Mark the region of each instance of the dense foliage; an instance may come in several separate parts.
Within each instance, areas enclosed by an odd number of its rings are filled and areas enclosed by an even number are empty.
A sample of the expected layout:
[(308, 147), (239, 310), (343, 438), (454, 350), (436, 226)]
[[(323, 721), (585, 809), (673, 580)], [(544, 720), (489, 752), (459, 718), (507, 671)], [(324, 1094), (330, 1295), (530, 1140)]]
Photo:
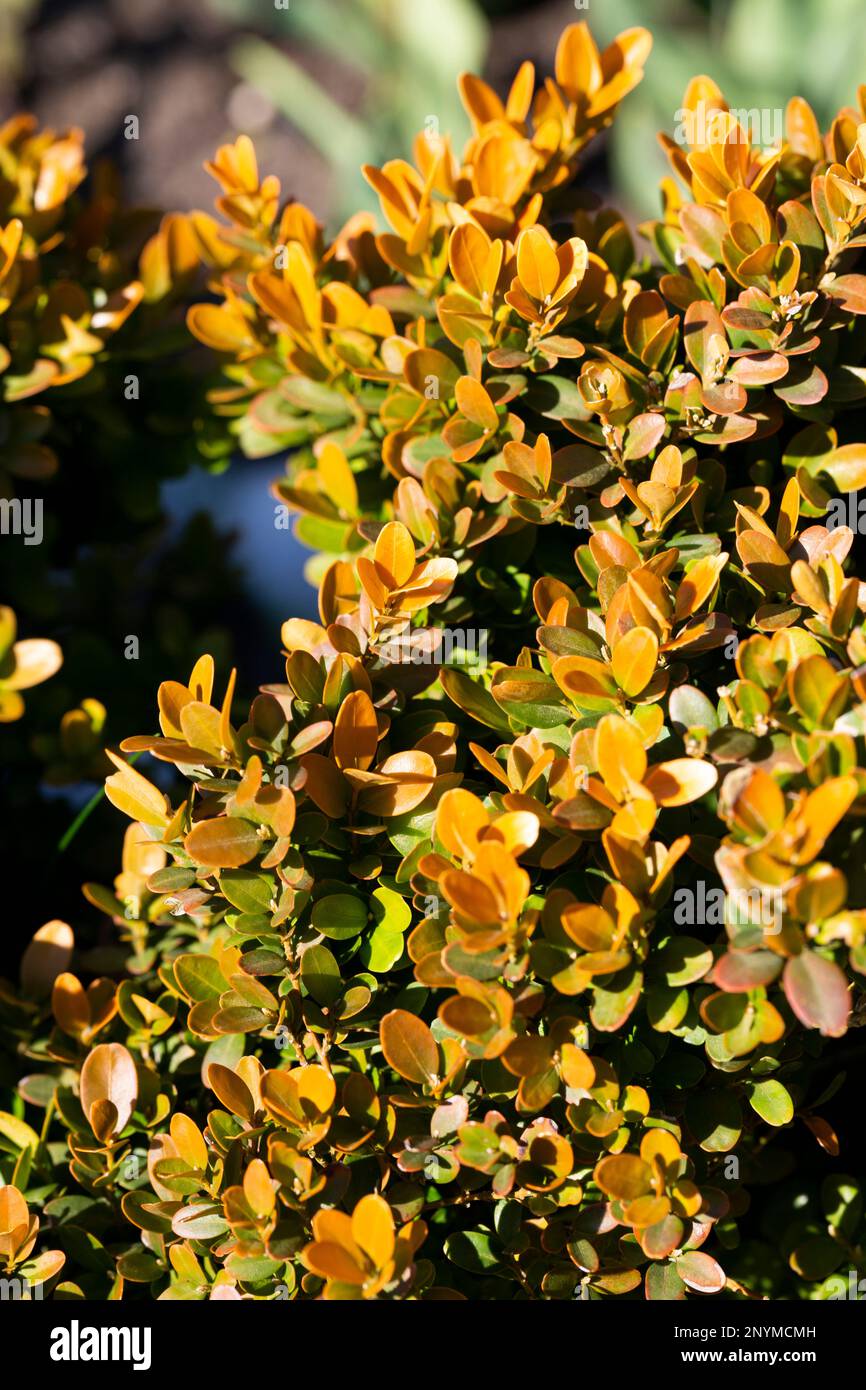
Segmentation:
[[(310, 213), (260, 174), (248, 139), (218, 151), (219, 218), (194, 213), (178, 231), (204, 258), (213, 297), (190, 310), (191, 332), (223, 356), (227, 381), (210, 400), (249, 455), (291, 451), (275, 493), (314, 550), (320, 621), (288, 619), (282, 632), (286, 673), (244, 706), (208, 656), (158, 690), (158, 732), (125, 739), (122, 753), (154, 756), (150, 774), (115, 753), (107, 796), (130, 820), (115, 886), (85, 886), (110, 929), (86, 951), (61, 921), (42, 927), (0, 1003), (4, 1033), (19, 1058), (16, 1098), (1, 1121), (0, 1249), (8, 1265), (72, 1297), (325, 1298), (825, 1297), (863, 1254), (862, 1202), (826, 1109), (843, 1083), (838, 1040), (861, 1019), (866, 948), (863, 811), (866, 806), (866, 594), (852, 569), (846, 495), (866, 483), (866, 445), (855, 438), (864, 395), (866, 160), (866, 92), (822, 134), (804, 101), (790, 102), (782, 148), (756, 147), (709, 78), (696, 78), (685, 97), (685, 144), (665, 138), (672, 166), (661, 219), (645, 229), (657, 256), (638, 259), (624, 220), (580, 191), (579, 156), (640, 79), (651, 37), (633, 29), (600, 54), (583, 24), (563, 33), (552, 79), (539, 88), (527, 63), (504, 101), (474, 76), (460, 81), (474, 133), (461, 157), (435, 132), (419, 136), (413, 157), (366, 170), (390, 230), (356, 217), (328, 245)], [(790, 1187), (801, 1154), (806, 1191)]]

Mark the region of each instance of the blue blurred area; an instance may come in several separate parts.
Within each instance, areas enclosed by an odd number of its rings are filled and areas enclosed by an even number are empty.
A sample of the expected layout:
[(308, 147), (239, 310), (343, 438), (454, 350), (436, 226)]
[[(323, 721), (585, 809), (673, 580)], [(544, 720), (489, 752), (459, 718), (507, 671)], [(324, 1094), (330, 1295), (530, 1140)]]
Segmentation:
[[(317, 617), (315, 590), (304, 580), (303, 567), (311, 552), (299, 544), (291, 531), (275, 527), (275, 501), (268, 487), (281, 471), (277, 460), (248, 460), (238, 455), (223, 474), (213, 475), (199, 469), (165, 485), (162, 496), (163, 505), (170, 519), (172, 536), (179, 534), (185, 522), (198, 511), (209, 511), (218, 527), (236, 534), (231, 557), (243, 574), (247, 598), (255, 610), (250, 615), (252, 625), (272, 635), (273, 646), (268, 654), (270, 660), (278, 648), (280, 625), (287, 617)], [(238, 633), (238, 640), (243, 643), (243, 633)]]
[[(161, 501), (168, 522), (164, 544), (178, 540), (186, 523), (197, 513), (209, 512), (219, 532), (233, 535), (230, 559), (240, 574), (242, 590), (232, 614), (213, 613), (214, 622), (227, 621), (231, 627), (239, 680), (239, 696), (251, 699), (258, 685), (284, 680), (280, 627), (288, 617), (318, 618), (315, 590), (304, 580), (303, 567), (311, 552), (299, 544), (292, 532), (274, 527), (275, 503), (268, 486), (281, 472), (278, 459), (250, 461), (238, 455), (224, 473), (213, 475), (195, 468), (184, 477), (162, 484)], [(39, 791), (45, 800), (68, 804), (70, 818), (90, 801), (101, 785), (87, 780), (57, 787), (43, 782)], [(148, 758), (147, 776), (168, 791), (175, 773), (169, 766)]]

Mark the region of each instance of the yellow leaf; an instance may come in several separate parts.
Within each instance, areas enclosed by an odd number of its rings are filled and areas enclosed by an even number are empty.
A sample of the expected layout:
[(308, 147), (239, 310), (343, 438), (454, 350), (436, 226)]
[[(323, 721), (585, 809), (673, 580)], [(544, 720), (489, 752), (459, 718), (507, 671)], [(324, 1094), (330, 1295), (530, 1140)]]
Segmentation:
[(207, 1069), (206, 1084), (214, 1091), (221, 1103), (234, 1114), (246, 1121), (250, 1122), (254, 1119), (256, 1107), (253, 1096), (245, 1081), (230, 1069), (221, 1064), (212, 1062)]
[(800, 489), (796, 477), (791, 477), (788, 482), (782, 498), (776, 530), (776, 539), (783, 550), (787, 550), (796, 534), (800, 503)]
[(448, 851), (459, 860), (471, 863), (477, 850), (480, 832), (488, 827), (489, 821), (488, 813), (478, 797), (462, 788), (454, 788), (445, 792), (438, 804), (436, 818), (436, 834)]
[(180, 722), (184, 739), (192, 748), (202, 750), (219, 758), (222, 746), (220, 713), (210, 704), (194, 699), (183, 705), (180, 711)]
[(560, 1048), (560, 1068), (563, 1079), (568, 1087), (578, 1090), (590, 1090), (595, 1082), (596, 1068), (588, 1054), (578, 1047), (572, 1044), (566, 1043)]
[(616, 1199), (631, 1201), (651, 1191), (652, 1172), (648, 1165), (640, 1158), (634, 1155), (619, 1154), (603, 1158), (595, 1168), (594, 1179), (603, 1192)]
[(336, 1086), (332, 1075), (326, 1068), (319, 1065), (310, 1065), (294, 1071), (292, 1075), (296, 1087), (296, 1091), (303, 1113), (308, 1114), (311, 1109), (319, 1116), (326, 1115), (333, 1107), (336, 1097)]
[(270, 1215), (276, 1204), (274, 1185), (265, 1163), (260, 1158), (254, 1158), (248, 1165), (244, 1173), (243, 1182), (244, 1196), (257, 1217), (264, 1218)]
[(0, 1237), (6, 1237), (22, 1228), (26, 1231), (29, 1220), (29, 1212), (26, 1200), (18, 1188), (11, 1184), (5, 1184), (0, 1190)]
[(688, 571), (677, 590), (675, 612), (675, 620), (680, 621), (696, 613), (715, 588), (722, 570), (728, 559), (728, 553), (723, 553), (717, 556), (707, 556), (696, 562)]
[(828, 837), (843, 818), (858, 795), (858, 785), (854, 776), (841, 776), (830, 779), (809, 794), (799, 814), (797, 829), (802, 837), (795, 862), (802, 864), (810, 862), (820, 850)]
[(595, 759), (599, 774), (606, 787), (621, 802), (629, 793), (633, 784), (638, 784), (643, 781), (647, 765), (646, 753), (639, 735), (627, 721), (616, 715), (608, 715), (601, 719), (596, 729), (595, 748)]
[(684, 758), (658, 764), (650, 768), (644, 782), (658, 805), (667, 807), (685, 805), (704, 795), (716, 785), (717, 771), (712, 764), (698, 759)]
[(560, 268), (556, 253), (556, 247), (549, 233), (538, 225), (522, 230), (517, 242), (517, 270), (519, 281), (529, 296), (542, 305), (554, 293), (560, 278)]
[(323, 1278), (333, 1280), (338, 1283), (358, 1287), (362, 1286), (366, 1281), (366, 1276), (356, 1263), (349, 1252), (340, 1245), (332, 1242), (314, 1241), (307, 1245), (302, 1252), (302, 1261), (309, 1270)]
[(655, 673), (659, 649), (658, 639), (653, 631), (647, 627), (636, 626), (628, 631), (615, 646), (611, 659), (612, 670), (618, 685), (628, 697), (633, 698), (643, 691)]
[(474, 377), (464, 376), (457, 381), (455, 388), (455, 397), (459, 409), (466, 418), (481, 429), (489, 432), (497, 430), (499, 422), (497, 412), (487, 391)]
[(205, 654), (196, 661), (189, 679), (189, 689), (194, 699), (207, 705), (211, 702), (215, 671), (215, 664), (212, 656)]
[(255, 339), (248, 322), (241, 312), (226, 305), (199, 304), (191, 307), (187, 315), (187, 324), (192, 334), (202, 342), (219, 352), (225, 352), (234, 355), (248, 351), (255, 346)]
[(335, 723), (333, 738), (333, 751), (338, 767), (365, 770), (369, 768), (375, 757), (378, 740), (378, 728), (375, 711), (370, 697), (363, 690), (356, 690), (349, 694), (341, 705)]
[(109, 758), (119, 770), (107, 778), (105, 784), (107, 797), (115, 806), (133, 819), (147, 825), (163, 829), (168, 824), (167, 799), (155, 786), (110, 750), (106, 750)]
[(505, 113), (501, 99), (489, 85), (476, 75), (463, 72), (458, 79), (458, 86), (464, 106), (477, 127), (501, 119)]
[(614, 923), (610, 916), (602, 907), (592, 904), (576, 904), (566, 908), (562, 914), (561, 923), (568, 936), (584, 950), (589, 952), (604, 951), (610, 947), (614, 936)]
[(354, 475), (343, 450), (331, 441), (327, 441), (320, 449), (317, 456), (317, 465), (320, 478), (328, 495), (342, 513), (355, 517), (358, 513), (358, 493)]
[(374, 815), (386, 817), (399, 816), (412, 810), (423, 802), (431, 791), (436, 779), (436, 767), (433, 758), (424, 751), (408, 750), (392, 755), (381, 764), (377, 771), (378, 775), (387, 777), (387, 783), (376, 782), (361, 790), (360, 803), (362, 809)]
[(772, 536), (768, 536), (756, 530), (742, 532), (737, 541), (737, 550), (744, 565), (749, 573), (766, 592), (788, 594), (791, 590), (791, 564), (787, 555)]
[(751, 836), (761, 838), (781, 828), (785, 818), (785, 801), (784, 794), (776, 781), (762, 769), (755, 769), (732, 803), (732, 814), (737, 824)]
[(5, 688), (16, 691), (30, 688), (45, 681), (55, 674), (62, 664), (63, 658), (61, 650), (57, 643), (51, 640), (34, 638), (15, 642), (13, 649), (15, 665), (10, 674), (2, 678), (2, 683)]
[(557, 48), (555, 62), (556, 80), (571, 100), (595, 92), (602, 82), (602, 71), (599, 53), (587, 24), (580, 22), (568, 26), (561, 35)]
[(138, 1095), (138, 1079), (134, 1061), (128, 1050), (120, 1043), (100, 1044), (88, 1054), (82, 1069), (80, 1079), (80, 1097), (82, 1108), (100, 1138), (106, 1137), (104, 1133), (97, 1132), (92, 1115), (93, 1107), (108, 1103), (114, 1108), (114, 1121), (111, 1133), (121, 1133), (133, 1111)]
[(202, 1132), (191, 1118), (180, 1112), (176, 1112), (172, 1117), (170, 1123), (170, 1134), (180, 1156), (192, 1169), (203, 1172), (208, 1168), (208, 1153)]
[(410, 532), (400, 522), (390, 522), (383, 527), (376, 540), (374, 551), (374, 561), (380, 577), (390, 590), (400, 589), (410, 580), (415, 567), (415, 549)]
[(368, 1194), (357, 1203), (352, 1215), (352, 1235), (357, 1245), (366, 1253), (377, 1270), (383, 1269), (392, 1258), (395, 1244), (394, 1222), (390, 1207), (380, 1195)]
[(79, 1037), (90, 1024), (91, 1018), (88, 997), (77, 977), (69, 973), (62, 973), (54, 982), (52, 994), (52, 1011), (59, 1027), (71, 1037)]
[(486, 233), (473, 222), (465, 222), (454, 229), (449, 242), (449, 265), (454, 278), (465, 292), (477, 299), (483, 298), (486, 287), (486, 270), (491, 243)]
[(231, 723), (231, 711), (236, 681), (236, 668), (232, 668), (227, 685), (226, 691), (220, 713), (219, 732), (219, 739), (220, 749), (231, 750), (234, 745), (234, 735)]
[(160, 684), (157, 696), (160, 718), (160, 726), (164, 734), (170, 738), (183, 739), (180, 720), (183, 707), (192, 701), (194, 697), (189, 689), (178, 682), (167, 681)]
[(641, 1141), (640, 1150), (640, 1157), (647, 1163), (651, 1165), (656, 1161), (660, 1161), (664, 1167), (672, 1166), (682, 1157), (680, 1147), (674, 1136), (670, 1132), (659, 1129), (654, 1129), (646, 1132)]

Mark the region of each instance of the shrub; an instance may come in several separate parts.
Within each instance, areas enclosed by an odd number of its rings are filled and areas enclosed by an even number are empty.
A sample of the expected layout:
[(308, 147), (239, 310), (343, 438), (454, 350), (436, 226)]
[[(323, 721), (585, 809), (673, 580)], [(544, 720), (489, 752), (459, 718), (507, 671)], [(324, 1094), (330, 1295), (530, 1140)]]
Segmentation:
[[(131, 819), (115, 889), (85, 887), (114, 930), (75, 960), (72, 929), (55, 921), (40, 930), (3, 1002), (4, 1025), (21, 1053), (43, 1066), (19, 1080), (17, 1109), (2, 1122), (14, 1188), (37, 1193), (76, 1282), (91, 1297), (133, 1283), (165, 1298), (378, 1298), (823, 1297), (863, 1233), (858, 1182), (821, 1159), (840, 1150), (826, 1107), (839, 1086), (835, 1041), (861, 1016), (866, 907), (863, 872), (864, 600), (848, 559), (854, 534), (830, 514), (833, 489), (849, 493), (866, 480), (866, 450), (846, 428), (863, 397), (861, 249), (866, 113), (844, 108), (824, 138), (804, 102), (791, 102), (781, 150), (755, 149), (708, 78), (688, 90), (695, 145), (666, 144), (685, 193), (666, 183), (663, 218), (648, 229), (662, 265), (637, 259), (625, 222), (582, 193), (575, 177), (580, 152), (639, 79), (651, 39), (634, 29), (599, 55), (584, 24), (563, 33), (553, 79), (536, 93), (526, 64), (504, 103), (476, 77), (460, 84), (475, 129), (464, 155), (421, 137), (414, 157), (368, 172), (391, 230), (378, 238), (361, 218), (326, 246), (309, 213), (259, 177), (249, 141), (222, 149), (214, 162), (227, 226), (193, 215), (220, 302), (191, 310), (192, 332), (227, 356), (230, 386), (214, 399), (249, 452), (294, 449), (276, 495), (301, 514), (300, 535), (320, 551), (319, 619), (284, 623), (285, 675), (239, 712), (233, 671), (215, 697), (212, 660), (158, 690), (159, 730), (120, 745), (180, 774), (153, 782), (115, 753), (107, 795)], [(40, 1134), (23, 1119), (22, 1107), (50, 1107)], [(74, 1197), (57, 1154), (66, 1130)], [(24, 1218), (13, 1195), (12, 1262)]]

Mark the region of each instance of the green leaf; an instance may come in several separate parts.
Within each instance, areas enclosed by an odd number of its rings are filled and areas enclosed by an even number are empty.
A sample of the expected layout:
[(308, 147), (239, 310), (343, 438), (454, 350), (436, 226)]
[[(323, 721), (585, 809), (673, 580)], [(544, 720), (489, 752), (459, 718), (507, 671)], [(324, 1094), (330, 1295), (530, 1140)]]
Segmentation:
[(598, 978), (594, 982), (593, 991), (594, 997), (591, 1009), (591, 1019), (594, 1027), (603, 1032), (616, 1032), (628, 1019), (640, 997), (643, 981), (643, 974), (635, 968), (629, 968), (609, 977), (601, 977), (607, 982), (602, 984)]
[(177, 983), (187, 996), (194, 1002), (205, 1002), (219, 997), (226, 989), (226, 982), (216, 960), (212, 956), (193, 954), (180, 956), (174, 963), (174, 972)]
[(338, 963), (332, 952), (322, 944), (316, 944), (305, 949), (301, 957), (301, 978), (309, 993), (320, 1005), (329, 1006), (341, 995), (343, 984)]
[(447, 1237), (444, 1247), (446, 1257), (455, 1265), (474, 1274), (507, 1274), (500, 1260), (501, 1247), (495, 1237), (485, 1230), (456, 1232)]
[(243, 913), (257, 913), (271, 911), (271, 900), (274, 894), (274, 882), (265, 875), (246, 870), (223, 870), (219, 879), (221, 891), (229, 903)]
[(687, 989), (661, 986), (654, 986), (645, 992), (645, 1004), (648, 1018), (653, 1028), (659, 1032), (670, 1032), (681, 1024), (689, 1008), (690, 997)]
[(587, 407), (579, 391), (575, 380), (554, 374), (545, 374), (533, 381), (525, 396), (526, 404), (544, 417), (557, 420), (568, 419), (586, 420), (590, 417)]
[(362, 943), (358, 953), (358, 958), (365, 967), (376, 974), (387, 974), (394, 966), (403, 954), (404, 941), (402, 936), (388, 931), (383, 928), (378, 928)]
[(347, 400), (337, 391), (321, 383), (300, 375), (286, 375), (280, 386), (281, 393), (290, 404), (305, 412), (345, 418), (351, 414)]
[(672, 987), (685, 986), (703, 978), (713, 965), (713, 951), (703, 941), (687, 936), (677, 936), (667, 942), (657, 956), (654, 962), (662, 971), (668, 985)]
[(505, 667), (497, 670), (491, 689), (495, 701), (513, 718), (531, 727), (552, 728), (564, 723), (567, 717), (567, 708), (562, 693), (554, 680), (541, 672), (522, 667)]
[(771, 1126), (778, 1127), (790, 1123), (794, 1114), (794, 1106), (790, 1094), (780, 1082), (770, 1079), (758, 1083), (751, 1087), (749, 1093), (749, 1104), (762, 1119)]
[(863, 1208), (863, 1198), (862, 1191), (857, 1179), (847, 1175), (831, 1174), (826, 1177), (821, 1188), (821, 1204), (832, 1233), (837, 1232), (846, 1239), (852, 1239), (861, 1219)]
[(331, 894), (318, 900), (312, 910), (312, 924), (316, 930), (331, 939), (340, 940), (348, 939), (359, 934), (367, 924), (368, 914), (366, 905), (360, 897), (349, 893), (343, 894)]
[(680, 1277), (674, 1264), (666, 1262), (653, 1262), (646, 1271), (646, 1298), (651, 1301), (683, 1301), (685, 1297), (685, 1284)]
[(827, 1235), (817, 1235), (807, 1239), (795, 1248), (790, 1257), (789, 1264), (794, 1271), (809, 1281), (822, 1280), (838, 1268), (845, 1258), (845, 1252), (842, 1246)]
[(696, 1095), (689, 1100), (686, 1110), (687, 1121), (702, 1149), (708, 1152), (728, 1152), (734, 1148), (739, 1139), (742, 1129), (742, 1115), (736, 1097), (721, 1091), (711, 1091)]
[(8, 1112), (0, 1111), (0, 1134), (10, 1142), (15, 1150), (21, 1150), (29, 1148), (36, 1149), (40, 1142), (39, 1136), (29, 1124)]
[(444, 668), (440, 674), (440, 682), (447, 696), (462, 710), (478, 722), (501, 733), (511, 734), (511, 727), (507, 716), (484, 686), (456, 668)]
[(692, 686), (683, 685), (676, 688), (670, 696), (669, 705), (670, 722), (675, 726), (679, 725), (685, 730), (700, 728), (711, 734), (718, 728), (718, 718), (715, 706), (704, 693)]
[(223, 1216), (221, 1206), (209, 1203), (200, 1203), (181, 1208), (172, 1219), (172, 1229), (175, 1235), (184, 1240), (197, 1240), (208, 1241), (223, 1235), (228, 1231), (229, 1227)]
[(370, 904), (371, 911), (377, 926), (391, 932), (400, 933), (405, 932), (412, 920), (411, 908), (405, 898), (391, 889), (381, 886), (374, 890)]

